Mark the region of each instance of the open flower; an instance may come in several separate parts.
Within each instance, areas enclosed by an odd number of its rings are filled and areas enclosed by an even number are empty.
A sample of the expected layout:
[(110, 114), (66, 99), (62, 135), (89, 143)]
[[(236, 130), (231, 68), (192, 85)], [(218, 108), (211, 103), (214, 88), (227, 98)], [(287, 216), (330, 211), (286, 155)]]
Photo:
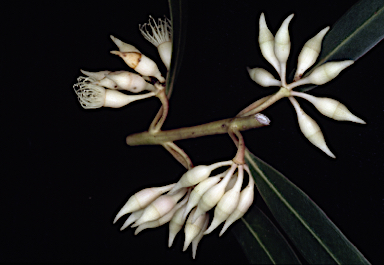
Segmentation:
[[(136, 227), (135, 235), (144, 229), (157, 227), (169, 222), (169, 237), (168, 246), (171, 247), (176, 236), (185, 224), (185, 239), (183, 249), (184, 252), (192, 243), (192, 254), (195, 259), (197, 246), (203, 236), (210, 233), (222, 223), (225, 223), (220, 233), (220, 237), (226, 231), (231, 224), (243, 216), (252, 204), (254, 195), (254, 181), (247, 165), (238, 165), (231, 161), (226, 161), (213, 164), (208, 166), (202, 165), (193, 168), (187, 171), (180, 179), (177, 183), (161, 187), (149, 188), (145, 189), (134, 194), (117, 214), (114, 223), (125, 214), (132, 213), (123, 225), (121, 229), (122, 230), (129, 226)], [(210, 176), (213, 170), (230, 165), (230, 168), (219, 174), (214, 176)], [(244, 170), (248, 173), (249, 179), (248, 185), (241, 191), (244, 175)], [(214, 218), (209, 226), (209, 215), (208, 211), (214, 208)]]
[[(150, 15), (149, 22), (138, 26), (141, 32), (145, 39), (152, 43), (158, 50), (160, 56), (168, 71), (170, 67), (172, 48), (172, 33), (171, 22), (167, 17), (163, 20), (159, 18), (157, 23), (155, 19)], [(149, 27), (149, 32), (148, 30)]]
[(150, 97), (157, 95), (154, 91), (146, 94), (138, 95), (127, 95), (121, 92), (115, 90), (107, 89), (99, 85), (95, 85), (95, 79), (91, 77), (84, 77), (80, 76), (77, 80), (78, 82), (73, 87), (80, 103), (84, 109), (93, 109), (103, 107), (119, 108), (124, 106), (134, 101), (135, 101)]
[(326, 144), (322, 133), (318, 124), (302, 110), (299, 104), (293, 97), (302, 97), (310, 102), (325, 116), (338, 120), (351, 121), (364, 124), (365, 122), (351, 113), (344, 105), (335, 100), (327, 98), (319, 98), (303, 93), (292, 91), (292, 89), (298, 86), (308, 84), (322, 85), (332, 80), (343, 70), (355, 62), (350, 60), (335, 62), (328, 62), (321, 65), (312, 70), (306, 77), (302, 78), (303, 74), (315, 63), (320, 53), (322, 40), (330, 27), (325, 28), (312, 38), (306, 42), (299, 55), (297, 68), (293, 82), (288, 84), (286, 78), (286, 63), (288, 59), (290, 51), (290, 40), (288, 28), (289, 24), (293, 17), (293, 14), (287, 17), (284, 21), (274, 37), (267, 27), (264, 14), (262, 12), (259, 22), (259, 45), (263, 56), (275, 69), (279, 75), (280, 80), (275, 79), (273, 75), (264, 69), (260, 68), (248, 69), (249, 74), (252, 80), (263, 87), (276, 86), (280, 86), (283, 93), (288, 96), (296, 111), (300, 128), (306, 138), (313, 144), (330, 156), (335, 158), (334, 154), (330, 151)]

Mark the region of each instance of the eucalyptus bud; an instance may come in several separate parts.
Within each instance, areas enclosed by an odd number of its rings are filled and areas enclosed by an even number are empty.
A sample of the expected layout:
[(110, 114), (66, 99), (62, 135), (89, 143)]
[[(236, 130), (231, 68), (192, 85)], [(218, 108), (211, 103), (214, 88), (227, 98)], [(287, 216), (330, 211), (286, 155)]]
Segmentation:
[(147, 206), (156, 199), (162, 194), (168, 191), (173, 188), (175, 184), (172, 184), (164, 186), (160, 187), (157, 187), (147, 188), (140, 191), (131, 196), (126, 203), (118, 213), (115, 218), (113, 223), (114, 223), (122, 216), (128, 213), (130, 213), (144, 208)]
[(249, 182), (247, 186), (241, 191), (240, 196), (239, 202), (237, 207), (226, 220), (222, 229), (220, 232), (219, 236), (220, 236), (227, 230), (229, 226), (242, 217), (248, 210), (251, 205), (252, 205), (254, 197), (254, 181), (252, 176), (249, 171)]
[(168, 247), (171, 247), (173, 243), (174, 239), (179, 231), (180, 231), (185, 222), (186, 218), (186, 217), (184, 214), (187, 205), (184, 205), (184, 206), (177, 210), (173, 216), (169, 224), (169, 232)]
[(140, 74), (146, 76), (151, 76), (155, 77), (162, 83), (166, 82), (164, 78), (161, 74), (155, 62), (150, 59), (143, 54), (133, 46), (125, 43), (119, 40), (111, 35), (111, 38), (119, 48), (119, 51), (111, 51), (111, 53), (120, 56), (124, 60), (126, 64)]
[(273, 75), (269, 73), (269, 72), (262, 68), (255, 68), (251, 69), (247, 68), (248, 72), (252, 80), (256, 82), (258, 84), (264, 87), (275, 86), (281, 86), (281, 81), (276, 80), (273, 76)]
[[(116, 83), (106, 77), (106, 75), (107, 75), (111, 73), (110, 71), (90, 72), (82, 70), (80, 70), (81, 72), (87, 76), (88, 76), (88, 78), (84, 78), (91, 84), (92, 84), (108, 88), (113, 89), (117, 89), (118, 87)], [(121, 72), (123, 71), (118, 71)]]
[(239, 173), (235, 184), (233, 188), (226, 192), (220, 200), (215, 208), (214, 217), (208, 229), (204, 232), (204, 236), (210, 233), (229, 217), (235, 210), (237, 208), (240, 196), (240, 190), (242, 185), (243, 179), (243, 167), (242, 165), (238, 167)]
[(89, 77), (93, 78), (98, 81), (103, 79), (107, 74), (111, 73), (111, 71), (106, 71), (108, 70), (96, 72), (91, 72), (80, 69), (81, 72), (85, 75)]
[(209, 217), (207, 217), (202, 228), (202, 229), (199, 233), (192, 241), (192, 255), (193, 259), (195, 259), (197, 250), (197, 247), (199, 243), (204, 235), (204, 231), (205, 231), (208, 225), (209, 221)]
[(214, 176), (216, 177), (211, 177), (199, 183), (192, 191), (185, 210), (183, 217), (185, 219), (187, 215), (191, 210), (193, 208), (197, 205), (199, 201), (205, 192), (215, 185), (221, 180), (220, 176)]
[(118, 85), (112, 80), (107, 78), (107, 77), (104, 78), (98, 81), (94, 82), (94, 84), (107, 88), (117, 90), (115, 89), (119, 89)]
[(238, 172), (236, 172), (231, 178), (227, 185), (225, 189), (225, 193), (226, 192), (231, 189), (233, 188), (237, 181), (238, 176)]
[(226, 162), (221, 162), (213, 164), (208, 166), (204, 165), (200, 165), (193, 168), (189, 170), (185, 173), (183, 175), (180, 179), (176, 184), (174, 188), (169, 192), (172, 193), (183, 187), (189, 187), (197, 184), (209, 177), (212, 171), (220, 167), (233, 164), (233, 162), (231, 161), (224, 161)]
[(286, 18), (277, 32), (275, 36), (275, 41), (274, 50), (276, 57), (280, 63), (280, 64), (284, 64), (286, 63), (289, 56), (291, 43), (288, 28), (290, 22), (294, 15), (295, 14), (292, 14)]
[(179, 199), (184, 196), (184, 195), (187, 190), (185, 189), (180, 189), (176, 194), (172, 195), (163, 195), (158, 198), (146, 207), (142, 216), (135, 223), (135, 225), (141, 225), (141, 224), (146, 222), (155, 220), (160, 218), (166, 214), (171, 211), (176, 204)]
[(231, 177), (236, 169), (237, 165), (232, 165), (231, 169), (228, 172), (224, 178), (217, 184), (204, 193), (198, 204), (196, 211), (194, 212), (192, 222), (194, 222), (199, 216), (213, 208), (219, 201), (222, 197), (224, 195), (225, 189)]
[(185, 231), (185, 239), (183, 249), (184, 252), (188, 247), (192, 241), (202, 230), (204, 226), (206, 219), (208, 219), (208, 214), (206, 213), (202, 215), (199, 216), (196, 220), (192, 222), (192, 217), (196, 209), (194, 209), (188, 219), (186, 223), (184, 233)]
[(143, 223), (144, 224), (139, 225), (135, 231), (135, 235), (136, 235), (143, 230), (149, 228), (153, 228), (161, 226), (170, 221), (173, 217), (176, 211), (183, 207), (186, 203), (188, 199), (189, 196), (186, 196), (181, 202), (177, 203), (175, 207), (172, 208), (172, 210), (160, 218), (159, 219)]
[(328, 155), (333, 158), (335, 158), (335, 155), (330, 151), (325, 142), (324, 137), (317, 123), (309, 116), (303, 111), (297, 102), (293, 97), (289, 97), (290, 100), (294, 106), (297, 115), (299, 126), (302, 132), (307, 139), (314, 145), (320, 149)]
[[(120, 231), (124, 230), (126, 228), (130, 225), (132, 224), (141, 217), (144, 211), (144, 209), (140, 209), (142, 210), (138, 210), (132, 213), (127, 219), (124, 223), (122, 227), (121, 226)], [(114, 223), (116, 222), (115, 220)]]
[(318, 85), (320, 85), (325, 84), (333, 79), (343, 70), (354, 63), (354, 61), (352, 60), (344, 60), (346, 61), (336, 62), (328, 62), (314, 69), (314, 70), (309, 76), (304, 79), (309, 81), (307, 82)]
[(134, 52), (141, 53), (137, 48), (132, 45), (125, 43), (120, 40), (112, 35), (110, 35), (110, 37), (114, 43), (118, 46), (120, 52)]
[(279, 74), (280, 72), (280, 64), (277, 58), (276, 57), (274, 50), (274, 38), (272, 34), (268, 28), (266, 23), (264, 13), (262, 13), (259, 20), (259, 35), (258, 40), (260, 49), (264, 57), (275, 69)]
[(303, 98), (311, 102), (319, 111), (319, 112), (328, 117), (340, 121), (350, 121), (358, 123), (365, 124), (365, 121), (359, 118), (350, 112), (345, 105), (336, 100), (328, 98), (321, 98), (315, 97), (306, 93), (294, 92), (294, 94)]
[(329, 26), (322, 30), (315, 36), (306, 42), (301, 51), (298, 57), (298, 63), (297, 68), (294, 79), (296, 80), (301, 78), (301, 77), (305, 71), (315, 63), (321, 50), (321, 47), (322, 41), (325, 35), (328, 31), (329, 30)]
[(156, 90), (153, 85), (146, 82), (140, 75), (133, 73), (125, 71), (118, 71), (120, 72), (111, 73), (106, 75), (106, 79), (111, 81), (115, 83), (116, 84), (118, 88), (126, 90), (131, 92), (136, 93), (140, 92), (144, 90), (156, 91)]

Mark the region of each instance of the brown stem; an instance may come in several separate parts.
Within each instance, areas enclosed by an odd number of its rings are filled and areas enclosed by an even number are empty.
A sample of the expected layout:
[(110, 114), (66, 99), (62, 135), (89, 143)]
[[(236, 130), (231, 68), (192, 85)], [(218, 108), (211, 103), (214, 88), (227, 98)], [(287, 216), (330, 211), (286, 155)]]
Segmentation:
[(162, 146), (173, 155), (176, 160), (182, 164), (185, 168), (189, 170), (189, 169), (193, 168), (193, 166), (192, 162), (187, 154), (180, 148), (175, 144), (172, 142), (165, 142), (167, 143), (163, 143)]
[(245, 150), (245, 146), (244, 139), (241, 134), (238, 128), (234, 127), (235, 128), (232, 128), (233, 133), (237, 136), (238, 140), (236, 146), (237, 144), (238, 149), (236, 155), (233, 160), (236, 164), (242, 165), (245, 164), (244, 156)]

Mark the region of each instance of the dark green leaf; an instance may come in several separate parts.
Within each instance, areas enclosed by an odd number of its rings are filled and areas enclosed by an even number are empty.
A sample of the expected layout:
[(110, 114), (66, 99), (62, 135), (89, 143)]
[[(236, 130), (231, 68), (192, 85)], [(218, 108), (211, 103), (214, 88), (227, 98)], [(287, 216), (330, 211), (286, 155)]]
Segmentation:
[(369, 264), (362, 254), (354, 247), (334, 224), (329, 219), (321, 209), (302, 191), (280, 173), (264, 162), (247, 151), (246, 156), (246, 161), (255, 179), (256, 185), (260, 193), (274, 216), (290, 238), (309, 263), (316, 264)]
[(256, 205), (253, 205), (242, 219), (235, 224), (232, 230), (243, 249), (250, 263), (255, 264), (300, 264), (299, 260), (287, 242), (275, 226)]
[[(366, 53), (384, 38), (384, 0), (361, 0), (349, 9), (334, 25), (324, 38), (322, 49), (317, 62), (315, 64), (311, 69), (313, 69), (328, 61), (341, 60), (356, 60)], [(317, 87), (314, 85), (309, 85), (307, 86), (303, 86), (298, 89), (300, 91), (307, 91)], [(304, 75), (307, 76), (311, 71)]]
[(187, 18), (187, 1), (175, 0), (169, 0), (170, 11), (172, 24), (172, 55), (170, 68), (168, 72), (166, 86), (166, 94), (170, 97), (172, 92), (175, 81), (181, 65), (185, 43), (186, 38)]

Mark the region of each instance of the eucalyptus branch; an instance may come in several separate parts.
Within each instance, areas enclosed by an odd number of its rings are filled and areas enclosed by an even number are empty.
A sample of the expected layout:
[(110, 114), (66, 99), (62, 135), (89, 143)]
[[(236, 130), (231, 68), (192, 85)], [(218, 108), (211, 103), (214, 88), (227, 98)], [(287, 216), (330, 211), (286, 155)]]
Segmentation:
[(127, 144), (131, 146), (144, 145), (154, 145), (163, 144), (167, 142), (171, 142), (184, 139), (195, 138), (203, 136), (228, 133), (229, 128), (233, 127), (237, 127), (239, 131), (249, 130), (250, 129), (262, 127), (269, 124), (269, 119), (265, 115), (259, 114), (259, 115), (235, 118), (230, 118), (212, 122), (205, 124), (195, 126), (176, 129), (165, 131), (158, 131), (157, 133), (153, 134), (149, 132), (143, 132), (129, 135), (126, 139)]

